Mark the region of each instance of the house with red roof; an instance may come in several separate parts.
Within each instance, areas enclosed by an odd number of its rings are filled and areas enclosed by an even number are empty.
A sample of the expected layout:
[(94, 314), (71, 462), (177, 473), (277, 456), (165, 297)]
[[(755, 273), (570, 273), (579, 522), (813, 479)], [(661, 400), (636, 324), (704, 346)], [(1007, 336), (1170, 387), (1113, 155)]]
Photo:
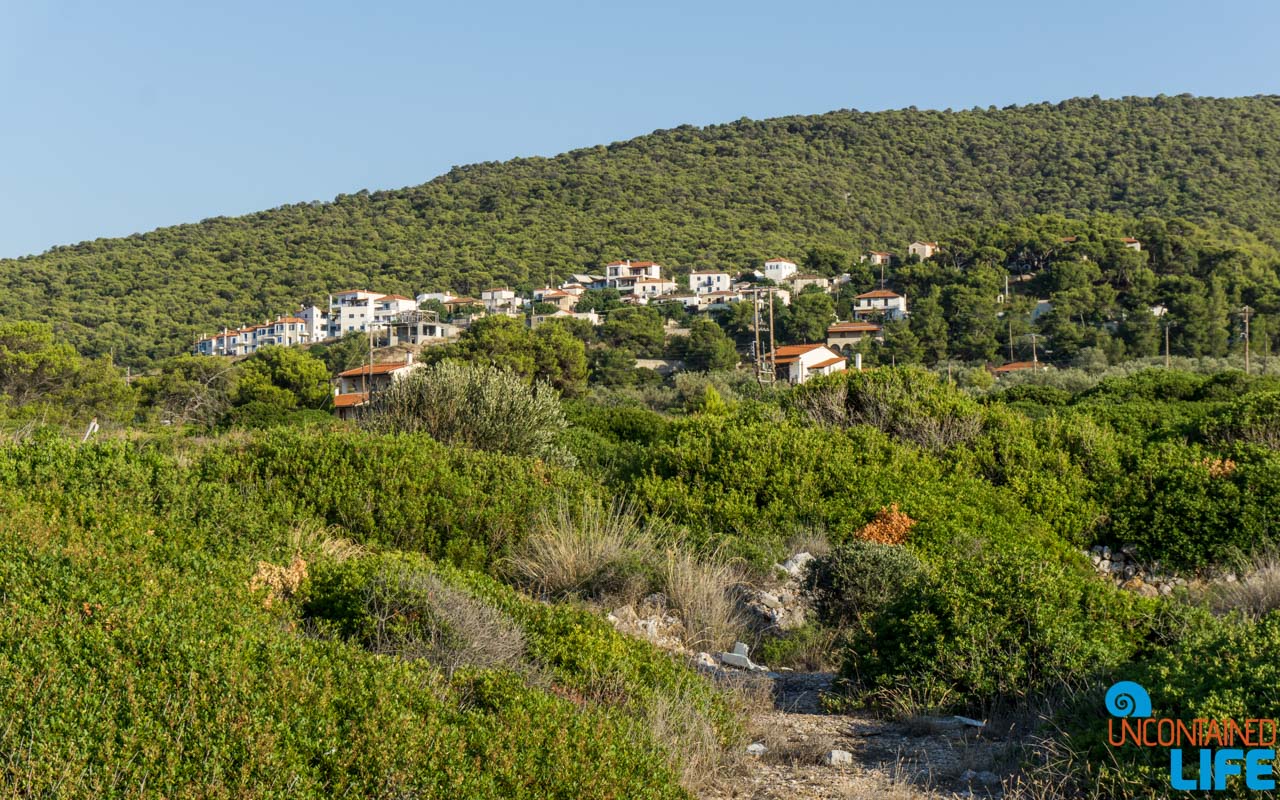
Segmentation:
[(800, 385), (815, 376), (828, 374), (846, 370), (847, 359), (824, 343), (791, 345), (779, 347), (774, 351), (772, 361), (776, 378)]
[(902, 319), (908, 314), (906, 297), (890, 290), (881, 288), (870, 291), (857, 295), (855, 299), (856, 303), (853, 312), (854, 316), (859, 319), (872, 316), (878, 316), (887, 319)]

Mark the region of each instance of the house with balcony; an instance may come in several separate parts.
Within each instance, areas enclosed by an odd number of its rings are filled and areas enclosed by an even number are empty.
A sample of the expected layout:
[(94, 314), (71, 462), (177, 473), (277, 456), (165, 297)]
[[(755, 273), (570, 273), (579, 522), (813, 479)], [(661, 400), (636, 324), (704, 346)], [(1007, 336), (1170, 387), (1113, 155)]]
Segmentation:
[(732, 287), (731, 277), (727, 272), (711, 271), (694, 271), (688, 275), (688, 289), (696, 294), (701, 295), (722, 291), (729, 291)]
[(867, 338), (883, 342), (883, 329), (881, 325), (869, 322), (855, 320), (846, 322), (838, 322), (830, 326), (827, 331), (827, 346), (839, 352), (848, 353), (859, 348)]
[(632, 288), (632, 294), (642, 299), (643, 304), (647, 304), (652, 299), (675, 291), (677, 287), (674, 281), (660, 278), (640, 278), (635, 281)]
[(516, 295), (514, 291), (504, 287), (482, 290), (480, 299), (488, 314), (503, 314), (512, 315), (520, 313), (524, 305), (524, 301)]
[(856, 318), (879, 316), (885, 319), (892, 320), (905, 318), (908, 314), (906, 297), (890, 290), (884, 289), (877, 289), (857, 295), (855, 299), (856, 303), (853, 312)]
[(660, 265), (651, 261), (634, 261), (627, 260), (614, 262), (606, 265), (605, 284), (606, 288), (617, 288), (621, 294), (633, 294), (636, 281), (643, 279), (660, 279), (662, 270)]

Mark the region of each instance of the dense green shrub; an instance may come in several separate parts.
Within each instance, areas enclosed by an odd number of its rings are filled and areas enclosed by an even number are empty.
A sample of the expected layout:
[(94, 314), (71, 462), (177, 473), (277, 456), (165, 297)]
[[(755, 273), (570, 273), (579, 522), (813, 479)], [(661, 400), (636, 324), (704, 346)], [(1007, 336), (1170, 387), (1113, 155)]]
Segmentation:
[(878, 613), (903, 593), (913, 591), (917, 582), (923, 579), (924, 570), (918, 558), (906, 548), (854, 539), (835, 548), (830, 554), (819, 557), (810, 564), (803, 586), (821, 623), (838, 628), (849, 627), (862, 628)]
[[(290, 546), (287, 528), (264, 529), (254, 543), (205, 537), (182, 508), (160, 515), (135, 502), (102, 505), (97, 518), (80, 524), (61, 513), (62, 501), (46, 506), (0, 491), (0, 593), (7, 609), (0, 621), (0, 759), (0, 793), (17, 796), (98, 797), (152, 793), (169, 797), (244, 796), (282, 798), (406, 795), (458, 798), (685, 797), (670, 766), (673, 758), (627, 715), (550, 693), (506, 672), (463, 671), (451, 682), (425, 663), (378, 656), (346, 643), (301, 636), (287, 605), (266, 609), (244, 584), (254, 558), (271, 557)], [(127, 485), (153, 470), (144, 452), (82, 448), (91, 459), (76, 459), (82, 472), (96, 462), (108, 470), (141, 455), (139, 468), (122, 476)], [(221, 522), (245, 522), (256, 512), (229, 501), (215, 510)], [(598, 663), (583, 651), (581, 664)]]
[(1106, 535), (1117, 543), (1136, 543), (1142, 559), (1157, 559), (1177, 567), (1200, 567), (1218, 563), (1234, 555), (1250, 551), (1280, 538), (1280, 457), (1258, 454), (1242, 456), (1237, 460), (1226, 460), (1196, 447), (1166, 443), (1148, 449), (1126, 464), (1128, 476), (1114, 486)]
[(1247, 394), (1213, 413), (1202, 425), (1202, 434), (1208, 442), (1219, 447), (1228, 447), (1238, 444), (1250, 444), (1280, 451), (1280, 391), (1267, 391)]
[(376, 395), (361, 418), (362, 424), (370, 430), (395, 433), (426, 433), (445, 444), (459, 444), (494, 452), (539, 458), (552, 463), (567, 464), (572, 462), (571, 455), (558, 444), (558, 435), (567, 426), (555, 391), (545, 384), (528, 385), (524, 379), (511, 372), (496, 367), (445, 361), (415, 370)]
[(937, 377), (923, 370), (906, 367), (859, 372), (848, 371), (809, 381), (791, 394), (790, 403), (815, 424), (841, 427), (868, 425), (896, 438), (932, 449), (942, 449), (967, 442), (977, 434), (981, 427), (980, 407), (964, 394), (940, 382)]
[[(1198, 609), (1177, 610), (1164, 625), (1176, 634), (1165, 647), (1155, 650), (1116, 673), (1117, 679), (1133, 680), (1149, 691), (1155, 716), (1191, 721), (1195, 719), (1236, 720), (1280, 718), (1280, 664), (1274, 656), (1280, 645), (1280, 615), (1273, 614), (1253, 624), (1236, 617), (1214, 618)], [(1165, 796), (1169, 790), (1169, 755), (1165, 748), (1111, 747), (1106, 742), (1107, 722), (1103, 693), (1110, 679), (1098, 681), (1095, 688), (1061, 711), (1056, 722), (1073, 752), (1069, 786), (1102, 790), (1105, 796), (1121, 798)], [(1247, 791), (1239, 779), (1233, 779), (1227, 792), (1215, 792), (1215, 797), (1255, 797), (1258, 793)], [(1062, 787), (1065, 778), (1059, 771), (1047, 781)]]
[(895, 693), (931, 695), (939, 707), (987, 710), (1020, 702), (1031, 695), (1082, 685), (1098, 671), (1125, 663), (1145, 647), (1151, 633), (1150, 602), (1120, 591), (1095, 577), (1078, 554), (1073, 558), (1029, 539), (960, 549), (929, 573), (928, 579), (896, 597), (847, 648), (842, 672), (872, 705), (890, 702)]

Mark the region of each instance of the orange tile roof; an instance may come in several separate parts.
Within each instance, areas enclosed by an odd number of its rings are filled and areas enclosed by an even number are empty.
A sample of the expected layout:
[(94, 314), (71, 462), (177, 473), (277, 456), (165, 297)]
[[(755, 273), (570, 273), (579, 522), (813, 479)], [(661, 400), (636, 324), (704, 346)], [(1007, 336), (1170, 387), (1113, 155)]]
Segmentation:
[(869, 251), (869, 254), (879, 256), (886, 257), (890, 257), (893, 255), (889, 252), (877, 251)]
[(1016, 362), (1011, 362), (998, 367), (993, 368), (993, 372), (998, 373), (1002, 373), (1040, 368), (1041, 364), (1025, 361), (1020, 361)]
[(274, 322), (279, 323), (301, 323), (305, 324), (305, 320), (295, 317), (283, 317), (278, 319)]
[(1124, 237), (1121, 241), (1127, 244), (1140, 243), (1138, 239), (1130, 237)]
[(843, 357), (836, 357), (810, 366), (809, 369), (814, 370), (819, 370), (847, 360)]
[(775, 352), (775, 356), (793, 357), (797, 357), (818, 348), (826, 348), (827, 346), (822, 343), (816, 343), (812, 344), (808, 344), (790, 345), (778, 347)]
[(795, 265), (796, 262), (790, 260), (785, 258), (773, 258), (765, 260), (765, 263), (776, 263), (780, 262)]
[(902, 296), (890, 290), (882, 289), (878, 289), (872, 291), (860, 294), (856, 296), (856, 299), (889, 298), (896, 298)]
[(376, 298), (376, 301), (381, 302), (381, 301), (400, 300), (412, 300), (410, 298), (395, 294), (389, 294)]
[(374, 364), (371, 369), (369, 366), (363, 366), (347, 370), (339, 373), (339, 377), (351, 377), (355, 376), (388, 374), (406, 368), (411, 368), (415, 366), (414, 364), (402, 362), (392, 363)]
[(828, 334), (852, 332), (877, 332), (881, 330), (881, 326), (873, 323), (861, 322), (841, 322), (833, 325), (828, 328)]
[(358, 406), (364, 404), (368, 399), (368, 393), (350, 393), (346, 394), (338, 394), (333, 397), (334, 408), (349, 408)]

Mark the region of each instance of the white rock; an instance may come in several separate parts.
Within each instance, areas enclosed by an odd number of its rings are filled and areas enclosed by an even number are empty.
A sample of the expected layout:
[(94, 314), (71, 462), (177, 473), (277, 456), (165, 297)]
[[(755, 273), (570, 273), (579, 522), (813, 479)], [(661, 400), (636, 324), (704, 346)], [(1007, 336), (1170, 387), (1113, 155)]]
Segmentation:
[(786, 572), (794, 577), (800, 575), (804, 572), (808, 565), (815, 557), (811, 554), (807, 552), (802, 552), (794, 555), (787, 559), (781, 566)]
[(746, 751), (749, 755), (758, 756), (762, 756), (767, 752), (767, 748), (763, 742), (756, 742), (747, 746)]
[(843, 750), (836, 749), (828, 752), (824, 757), (824, 763), (830, 766), (850, 765), (853, 761), (853, 757), (851, 753)]
[(755, 666), (748, 657), (739, 654), (735, 652), (721, 652), (716, 657), (721, 663), (727, 666), (748, 670), (754, 669)]
[(732, 654), (747, 658), (749, 655), (749, 647), (745, 642), (738, 641), (733, 645)]
[(704, 652), (699, 652), (695, 658), (695, 661), (698, 666), (713, 669), (719, 665), (716, 660), (710, 653)]
[(984, 722), (962, 716), (956, 715), (953, 718), (957, 721), (967, 726), (974, 727), (986, 727)]

